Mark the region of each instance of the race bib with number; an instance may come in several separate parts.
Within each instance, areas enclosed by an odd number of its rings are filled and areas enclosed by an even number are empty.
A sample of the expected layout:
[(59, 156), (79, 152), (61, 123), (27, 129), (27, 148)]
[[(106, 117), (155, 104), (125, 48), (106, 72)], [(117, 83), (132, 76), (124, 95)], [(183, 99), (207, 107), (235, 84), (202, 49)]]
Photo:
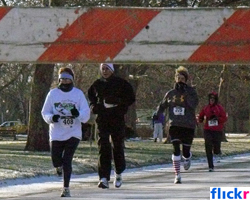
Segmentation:
[(173, 110), (174, 115), (183, 115), (181, 116), (185, 115), (185, 109), (186, 108), (182, 107), (176, 106), (178, 107), (174, 107)]
[(208, 122), (208, 126), (211, 126), (209, 127), (214, 126), (218, 126), (218, 120), (209, 120)]
[(74, 124), (74, 120), (76, 120), (70, 116), (67, 117), (66, 115), (65, 117), (61, 117), (61, 120), (60, 121), (63, 127), (67, 128), (71, 128)]

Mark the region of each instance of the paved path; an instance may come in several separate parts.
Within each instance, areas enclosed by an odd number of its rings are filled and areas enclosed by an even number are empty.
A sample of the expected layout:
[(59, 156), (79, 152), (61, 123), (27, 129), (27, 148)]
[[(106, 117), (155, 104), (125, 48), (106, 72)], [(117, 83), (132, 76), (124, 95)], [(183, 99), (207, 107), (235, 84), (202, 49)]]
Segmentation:
[[(138, 200), (145, 199), (157, 199), (180, 200), (203, 200), (210, 199), (210, 187), (249, 187), (250, 181), (250, 155), (248, 154), (232, 157), (222, 159), (219, 163), (215, 163), (216, 168), (216, 172), (208, 172), (206, 160), (198, 161), (193, 161), (190, 170), (186, 171), (182, 169), (182, 184), (174, 184), (174, 173), (171, 165), (152, 166), (138, 169), (128, 170), (124, 174), (124, 183), (120, 189), (115, 189), (112, 183), (110, 183), (110, 189), (101, 189), (97, 187), (97, 174), (90, 174), (72, 177), (71, 186), (71, 193), (72, 197), (67, 199), (107, 200), (114, 199), (118, 200), (127, 199), (134, 199)], [(60, 194), (62, 183), (60, 178), (56, 177), (42, 177), (37, 179), (33, 179), (28, 181), (22, 180), (18, 183), (8, 183), (0, 187), (0, 199), (25, 200), (33, 199), (46, 200), (50, 200), (61, 199)]]

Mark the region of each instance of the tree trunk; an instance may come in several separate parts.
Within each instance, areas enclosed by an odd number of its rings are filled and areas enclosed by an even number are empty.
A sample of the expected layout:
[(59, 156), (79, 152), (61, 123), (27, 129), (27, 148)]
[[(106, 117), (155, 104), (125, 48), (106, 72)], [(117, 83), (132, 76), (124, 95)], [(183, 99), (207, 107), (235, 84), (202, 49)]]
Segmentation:
[[(229, 68), (230, 66), (223, 65), (223, 71), (222, 69), (221, 74), (219, 88), (219, 93), (218, 91), (219, 99), (220, 103), (224, 106), (226, 113), (228, 109), (227, 110), (228, 103), (227, 105), (228, 99), (229, 90), (230, 76), (230, 70)], [(222, 140), (223, 142), (227, 142), (226, 135), (225, 136), (226, 131), (226, 127), (224, 127), (223, 135), (222, 136)]]
[[(126, 125), (132, 129), (134, 133), (133, 137), (137, 137), (138, 136), (136, 130), (136, 121), (137, 117), (136, 112), (136, 105), (134, 102), (129, 108), (127, 115), (126, 124)], [(140, 80), (130, 80), (129, 83), (132, 85), (135, 95), (138, 87), (139, 81)]]
[(238, 121), (236, 116), (231, 117), (233, 118), (233, 124), (232, 122), (233, 126), (233, 132), (236, 133), (237, 131), (237, 121)]
[(53, 77), (54, 65), (50, 64), (46, 65), (36, 65), (35, 69), (33, 82), (32, 89), (32, 95), (30, 100), (31, 102), (30, 103), (31, 107), (30, 107), (28, 136), (26, 145), (25, 150), (36, 151), (48, 151), (50, 150), (49, 143), (48, 124), (46, 124), (42, 118), (41, 113), (41, 112), (46, 96), (50, 89), (51, 84), (53, 80)]

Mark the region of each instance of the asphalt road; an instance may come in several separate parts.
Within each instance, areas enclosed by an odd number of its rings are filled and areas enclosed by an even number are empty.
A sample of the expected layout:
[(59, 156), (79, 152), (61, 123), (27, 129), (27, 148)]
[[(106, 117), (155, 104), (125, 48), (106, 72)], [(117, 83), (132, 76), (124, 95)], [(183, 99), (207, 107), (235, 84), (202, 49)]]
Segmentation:
[[(147, 199), (190, 200), (203, 200), (210, 199), (210, 187), (248, 187), (250, 183), (250, 155), (248, 154), (238, 156), (225, 158), (215, 163), (215, 172), (208, 172), (206, 160), (197, 161), (193, 161), (190, 170), (185, 171), (181, 167), (182, 184), (174, 184), (174, 174), (172, 165), (162, 165), (130, 170), (127, 170), (123, 175), (123, 186), (117, 190), (110, 181), (110, 189), (101, 189), (97, 187), (97, 183), (98, 179), (97, 174), (88, 174), (72, 177), (71, 184), (71, 197), (67, 198), (68, 199), (108, 200), (113, 199), (119, 200), (128, 199), (134, 199), (138, 200)], [(45, 179), (37, 179), (33, 181), (8, 184), (3, 187), (0, 187), (0, 199), (25, 200), (33, 199), (46, 200), (50, 200), (61, 199), (60, 195), (61, 191), (62, 181), (59, 177), (48, 177)], [(110, 180), (113, 181), (113, 176)]]

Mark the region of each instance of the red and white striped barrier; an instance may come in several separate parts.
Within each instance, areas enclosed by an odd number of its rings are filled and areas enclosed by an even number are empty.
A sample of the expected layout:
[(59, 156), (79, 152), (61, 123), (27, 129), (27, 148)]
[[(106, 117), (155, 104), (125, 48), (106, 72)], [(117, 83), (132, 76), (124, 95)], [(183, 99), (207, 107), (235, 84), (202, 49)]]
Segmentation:
[(78, 8), (74, 9), (58, 8), (16, 8), (0, 7), (0, 62), (48, 63), (92, 63), (109, 61), (116, 63), (133, 62), (154, 63), (195, 63), (199, 64), (206, 63), (238, 63), (245, 64), (250, 62), (250, 9), (211, 8), (203, 9), (165, 9), (135, 8)]

